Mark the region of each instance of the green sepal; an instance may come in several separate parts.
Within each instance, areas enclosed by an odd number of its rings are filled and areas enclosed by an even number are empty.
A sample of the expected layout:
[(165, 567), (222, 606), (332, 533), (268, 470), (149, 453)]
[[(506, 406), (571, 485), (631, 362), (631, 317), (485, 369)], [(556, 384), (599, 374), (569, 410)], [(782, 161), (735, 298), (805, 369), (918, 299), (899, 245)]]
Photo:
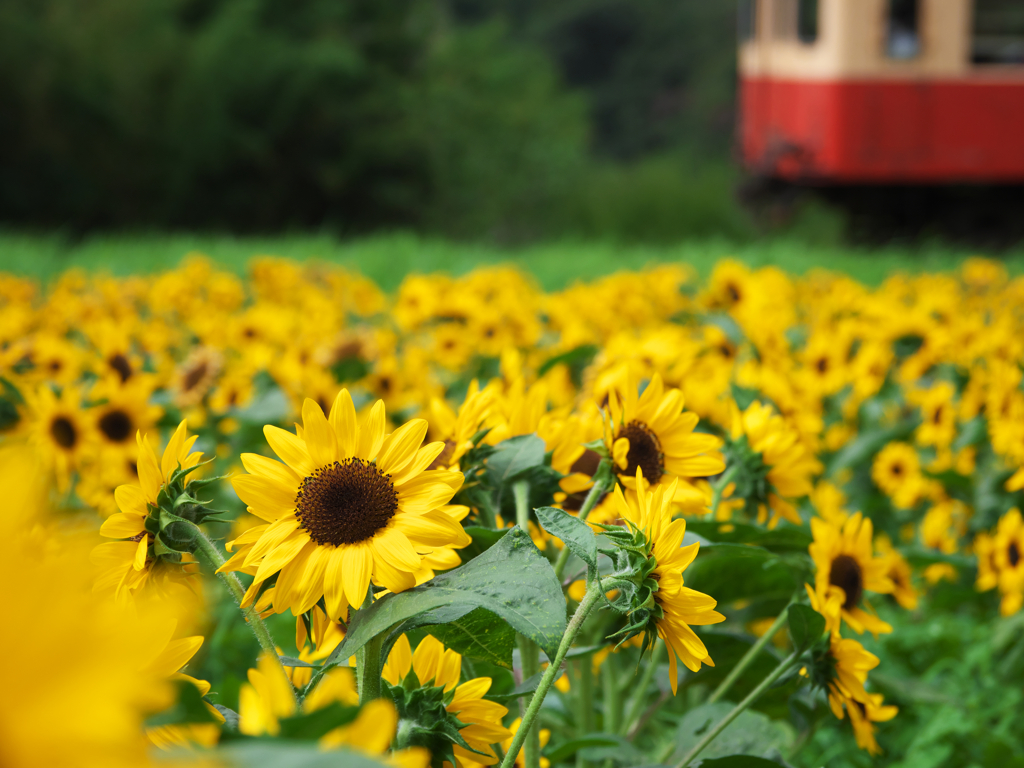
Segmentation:
[(429, 749), (432, 756), (432, 766), (440, 767), (444, 761), (456, 766), (453, 745), (457, 744), (471, 753), (485, 755), (470, 746), (460, 732), (467, 724), (459, 721), (457, 717), (447, 711), (446, 707), (450, 702), (455, 690), (446, 695), (442, 688), (431, 685), (421, 685), (411, 672), (399, 686), (393, 686), (382, 680), (382, 684), (394, 702), (400, 718), (394, 744), (396, 750), (418, 745)]

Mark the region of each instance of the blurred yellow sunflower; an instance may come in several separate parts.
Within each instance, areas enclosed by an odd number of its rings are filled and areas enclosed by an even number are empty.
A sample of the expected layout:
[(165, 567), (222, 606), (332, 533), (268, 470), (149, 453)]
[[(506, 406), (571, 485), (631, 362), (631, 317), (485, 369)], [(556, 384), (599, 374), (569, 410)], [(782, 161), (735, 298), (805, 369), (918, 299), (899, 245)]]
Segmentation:
[(888, 564), (885, 559), (873, 555), (873, 522), (857, 512), (840, 525), (817, 518), (811, 519), (811, 528), (814, 539), (808, 550), (816, 566), (815, 587), (806, 586), (814, 608), (825, 616), (828, 629), (837, 636), (843, 619), (858, 635), (866, 629), (873, 634), (892, 632), (891, 626), (874, 615), (863, 610), (860, 605), (866, 591), (890, 595), (896, 588), (888, 573)]
[(62, 491), (67, 489), (71, 475), (83, 458), (95, 449), (96, 440), (90, 421), (82, 405), (81, 393), (76, 387), (68, 386), (58, 395), (47, 385), (43, 385), (34, 393), (28, 393), (27, 400), (29, 419), (29, 439), (43, 460), (54, 472), (58, 487)]
[(360, 608), (372, 582), (396, 593), (412, 587), (423, 564), (422, 554), (438, 548), (467, 546), (471, 541), (459, 523), (441, 509), (462, 485), (462, 473), (427, 469), (444, 449), (444, 442), (421, 445), (427, 430), (426, 420), (414, 419), (387, 436), (384, 403), (378, 400), (359, 424), (349, 391), (342, 389), (327, 417), (315, 402), (307, 398), (302, 407), (303, 426), (294, 434), (273, 426), (263, 428), (269, 444), (284, 463), (255, 454), (242, 454), (241, 460), (249, 474), (233, 477), (232, 485), (251, 513), (268, 523), (246, 531), (236, 542), (239, 550), (220, 570), (247, 570), (255, 577), (245, 599), (250, 602), (264, 581), (277, 573), (273, 602), (276, 613), (291, 608), (296, 615), (307, 612), (324, 596), (328, 615), (336, 621), (349, 607)]
[(844, 713), (849, 713), (858, 746), (873, 755), (878, 754), (880, 750), (874, 737), (874, 722), (883, 722), (891, 719), (899, 712), (896, 706), (882, 706), (883, 695), (868, 693), (864, 687), (869, 671), (879, 665), (878, 657), (867, 651), (855, 640), (832, 636), (827, 662), (824, 666), (830, 668), (826, 685), (828, 699), (831, 710), (838, 719), (844, 719)]
[(698, 414), (684, 411), (684, 396), (678, 388), (666, 391), (660, 374), (655, 374), (640, 395), (637, 380), (630, 375), (623, 387), (610, 390), (608, 399), (609, 431), (606, 442), (621, 481), (631, 488), (638, 469), (648, 483), (668, 482), (675, 478), (697, 478), (715, 475), (723, 471), (725, 464), (721, 451), (721, 440), (713, 435), (694, 432), (699, 420)]
[[(733, 401), (728, 452), (731, 466), (737, 467), (737, 485), (740, 490), (738, 494), (757, 506), (758, 523), (767, 521), (771, 528), (782, 518), (799, 526), (803, 522), (792, 500), (808, 495), (813, 492), (812, 476), (821, 471), (821, 464), (801, 441), (800, 433), (769, 405), (754, 401), (742, 413)], [(765, 488), (762, 479), (768, 483)]]

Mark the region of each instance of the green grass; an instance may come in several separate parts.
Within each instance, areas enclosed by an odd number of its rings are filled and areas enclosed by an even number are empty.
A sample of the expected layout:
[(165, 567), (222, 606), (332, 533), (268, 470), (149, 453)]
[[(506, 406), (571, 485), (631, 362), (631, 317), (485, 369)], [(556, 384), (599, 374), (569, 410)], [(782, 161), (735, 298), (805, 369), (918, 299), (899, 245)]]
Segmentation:
[[(743, 244), (713, 237), (666, 246), (620, 245), (609, 242), (552, 242), (513, 248), (430, 239), (412, 234), (383, 234), (346, 241), (327, 234), (303, 234), (272, 237), (238, 237), (210, 234), (187, 234), (98, 235), (73, 243), (56, 234), (36, 235), (0, 231), (0, 270), (47, 280), (67, 268), (75, 267), (118, 275), (155, 272), (176, 266), (187, 253), (197, 251), (208, 255), (228, 269), (242, 272), (252, 255), (267, 254), (300, 259), (320, 259), (358, 270), (391, 291), (407, 273), (440, 271), (458, 275), (484, 264), (513, 264), (533, 274), (546, 289), (558, 289), (577, 279), (667, 262), (685, 262), (705, 277), (721, 257), (732, 256), (752, 266), (774, 265), (797, 275), (819, 267), (842, 271), (867, 284), (877, 284), (894, 271), (919, 272), (952, 269), (973, 252), (938, 243), (868, 249), (784, 236), (768, 237)], [(1024, 274), (1024, 246), (1001, 256), (1013, 274)]]

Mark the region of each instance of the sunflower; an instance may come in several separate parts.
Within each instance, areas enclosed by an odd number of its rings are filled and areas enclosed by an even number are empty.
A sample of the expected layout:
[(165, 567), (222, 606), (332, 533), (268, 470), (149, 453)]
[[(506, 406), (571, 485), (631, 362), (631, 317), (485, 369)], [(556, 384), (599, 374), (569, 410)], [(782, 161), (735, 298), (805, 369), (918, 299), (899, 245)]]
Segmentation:
[(620, 517), (634, 529), (643, 533), (647, 542), (647, 557), (656, 564), (651, 577), (657, 581), (658, 589), (652, 594), (661, 614), (655, 614), (657, 632), (670, 651), (670, 681), (675, 694), (678, 680), (677, 657), (691, 671), (698, 672), (702, 664), (714, 666), (706, 647), (691, 627), (720, 623), (726, 618), (714, 609), (718, 603), (714, 598), (684, 586), (682, 572), (695, 560), (699, 547), (699, 541), (685, 547), (680, 546), (687, 527), (684, 519), (673, 520), (673, 500), (677, 491), (676, 480), (667, 485), (647, 486), (638, 467), (634, 484), (638, 489), (635, 496), (626, 497), (620, 486), (616, 486), (614, 498)]
[(232, 485), (251, 513), (268, 523), (246, 531), (236, 553), (221, 570), (256, 570), (246, 600), (251, 601), (265, 580), (277, 573), (273, 603), (276, 613), (291, 608), (295, 615), (307, 612), (324, 596), (329, 617), (336, 620), (350, 607), (361, 607), (372, 582), (396, 593), (412, 587), (423, 560), (420, 553), (443, 547), (469, 545), (470, 539), (457, 521), (441, 510), (462, 485), (462, 473), (426, 468), (444, 451), (444, 442), (421, 445), (427, 430), (427, 421), (415, 418), (386, 437), (384, 403), (378, 400), (359, 424), (350, 394), (344, 388), (337, 396), (328, 418), (314, 401), (307, 399), (302, 407), (303, 425), (296, 435), (269, 425), (263, 431), (270, 445), (284, 464), (256, 454), (242, 454), (241, 461), (249, 473), (232, 479)]
[(991, 543), (991, 562), (997, 577), (997, 582), (1002, 598), (999, 611), (1004, 617), (1018, 612), (1024, 602), (1024, 521), (1019, 510), (1014, 507), (1000, 518)]
[(920, 460), (916, 450), (907, 443), (893, 442), (886, 445), (876, 456), (871, 469), (872, 479), (879, 488), (890, 497), (894, 505), (902, 509), (908, 509), (914, 507), (927, 490), (927, 483), (921, 472)]
[[(821, 470), (821, 465), (801, 440), (800, 433), (769, 405), (755, 401), (742, 412), (733, 402), (729, 441), (726, 450), (730, 465), (736, 468), (737, 496), (747, 499), (747, 504), (756, 508), (759, 523), (768, 521), (769, 527), (774, 527), (781, 517), (798, 526), (803, 522), (793, 502), (798, 498), (809, 495), (813, 491), (812, 476)], [(768, 520), (768, 509), (772, 514)]]
[(814, 681), (826, 690), (830, 708), (837, 719), (844, 719), (844, 714), (849, 713), (858, 745), (873, 755), (880, 752), (874, 737), (874, 728), (872, 723), (890, 720), (897, 714), (898, 708), (894, 706), (882, 706), (882, 695), (868, 693), (864, 687), (869, 671), (878, 666), (879, 658), (865, 649), (856, 640), (840, 638), (833, 634), (828, 650), (814, 660)]
[(642, 472), (644, 479), (651, 483), (669, 482), (674, 478), (695, 478), (716, 475), (724, 470), (725, 463), (720, 450), (722, 441), (713, 435), (693, 432), (700, 418), (694, 413), (684, 411), (684, 397), (679, 389), (665, 390), (660, 374), (655, 374), (641, 394), (635, 378), (629, 377), (624, 387), (611, 390), (608, 401), (609, 424), (606, 442), (621, 481), (631, 487), (638, 470)]
[(147, 436), (137, 433), (139, 484), (121, 485), (115, 491), (115, 500), (120, 511), (107, 518), (99, 530), (102, 536), (118, 540), (98, 545), (92, 552), (92, 561), (100, 570), (95, 585), (97, 591), (109, 591), (122, 600), (128, 600), (145, 587), (161, 593), (183, 589), (192, 590), (192, 575), (195, 571), (194, 559), (188, 555), (156, 555), (153, 532), (146, 526), (153, 509), (158, 508), (158, 494), (178, 468), (186, 469), (196, 466), (202, 458), (202, 452), (190, 452), (198, 436), (187, 437), (187, 422), (181, 421), (159, 460)]
[(873, 615), (861, 609), (860, 604), (866, 591), (890, 595), (896, 588), (888, 574), (888, 565), (885, 559), (874, 556), (872, 544), (873, 527), (870, 519), (864, 517), (858, 512), (851, 516), (841, 525), (816, 518), (811, 519), (811, 528), (814, 539), (808, 550), (816, 566), (815, 588), (806, 585), (814, 607), (826, 617), (828, 630), (838, 636), (841, 618), (858, 634), (866, 629), (873, 634), (892, 632), (891, 626)]
[(58, 488), (62, 491), (67, 489), (72, 473), (85, 456), (95, 449), (96, 439), (89, 419), (81, 404), (82, 399), (78, 388), (66, 387), (58, 396), (48, 385), (42, 385), (28, 400), (30, 439), (47, 465), (54, 470)]
[[(491, 746), (512, 738), (512, 733), (502, 725), (502, 719), (508, 712), (507, 708), (483, 698), (490, 689), (491, 678), (484, 677), (472, 679), (460, 684), (462, 657), (457, 652), (445, 648), (441, 642), (429, 635), (421, 640), (414, 654), (406, 636), (402, 635), (393, 646), (382, 673), (382, 678), (393, 686), (400, 686), (411, 671), (420, 685), (441, 688), (452, 698), (444, 709), (465, 725), (458, 731), (474, 753), (457, 744), (452, 745), (457, 764), (454, 768), (465, 768), (475, 765), (493, 765), (500, 761)], [(445, 768), (453, 768), (446, 760)]]
[(214, 384), (223, 366), (223, 355), (213, 348), (200, 346), (193, 349), (185, 360), (176, 370), (171, 385), (172, 399), (179, 408), (188, 408), (200, 404)]
[(136, 376), (126, 383), (115, 382), (109, 379), (100, 381), (90, 392), (90, 400), (103, 402), (89, 410), (94, 420), (94, 431), (102, 446), (125, 454), (133, 448), (135, 435), (140, 431), (145, 432), (157, 422), (163, 413), (163, 409), (149, 402), (154, 387), (150, 377)]

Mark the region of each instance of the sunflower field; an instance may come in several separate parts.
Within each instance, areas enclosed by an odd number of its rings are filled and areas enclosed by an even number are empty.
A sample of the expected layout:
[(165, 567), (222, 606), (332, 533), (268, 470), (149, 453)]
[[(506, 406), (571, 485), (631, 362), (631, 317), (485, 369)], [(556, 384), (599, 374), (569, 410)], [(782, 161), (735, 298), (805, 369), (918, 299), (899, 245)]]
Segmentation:
[(799, 276), (722, 259), (705, 282), (681, 264), (613, 274), (547, 292), (514, 267), (482, 267), (462, 276), (410, 274), (392, 295), (352, 270), (268, 257), (253, 258), (245, 278), (194, 255), (169, 272), (118, 278), (71, 270), (47, 284), (0, 273), (0, 463), (5, 617), (0, 633), (7, 686), (0, 704), (0, 766), (361, 766), (539, 768), (849, 766), (1024, 766), (1024, 382), (1024, 278), (1011, 278), (1000, 263), (974, 257), (954, 272), (892, 276), (875, 288), (826, 270)]

